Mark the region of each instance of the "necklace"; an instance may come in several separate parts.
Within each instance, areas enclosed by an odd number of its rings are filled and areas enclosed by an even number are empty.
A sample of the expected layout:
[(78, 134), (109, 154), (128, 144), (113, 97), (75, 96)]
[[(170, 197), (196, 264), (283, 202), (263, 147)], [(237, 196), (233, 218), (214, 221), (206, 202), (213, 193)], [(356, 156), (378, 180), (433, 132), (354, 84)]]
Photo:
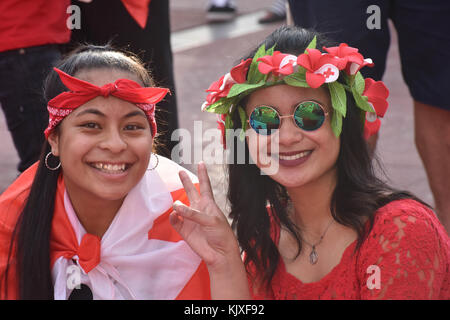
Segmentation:
[(312, 244), (307, 241), (302, 237), (302, 240), (312, 248), (309, 257), (310, 264), (313, 265), (317, 263), (318, 259), (318, 254), (316, 250), (316, 248), (322, 241), (326, 233), (334, 221), (333, 217), (330, 222), (321, 236), (318, 241), (314, 244)]

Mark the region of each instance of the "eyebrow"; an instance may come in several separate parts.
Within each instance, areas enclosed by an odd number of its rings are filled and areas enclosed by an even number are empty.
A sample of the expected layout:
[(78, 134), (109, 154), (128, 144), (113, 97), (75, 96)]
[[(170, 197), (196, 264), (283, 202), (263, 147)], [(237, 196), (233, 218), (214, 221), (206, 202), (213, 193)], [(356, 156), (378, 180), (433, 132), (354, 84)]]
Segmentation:
[[(91, 109), (93, 108), (84, 110), (77, 114), (77, 117), (81, 116), (85, 114), (94, 114), (102, 117), (106, 117), (106, 115), (100, 111), (96, 109)], [(135, 110), (137, 111), (133, 111), (123, 116), (123, 118), (129, 118), (135, 116), (141, 116), (145, 118), (147, 118), (145, 114), (140, 110)]]
[(123, 118), (129, 118), (135, 116), (141, 116), (147, 119), (147, 116), (142, 112), (144, 111), (138, 110), (131, 112), (125, 115)]

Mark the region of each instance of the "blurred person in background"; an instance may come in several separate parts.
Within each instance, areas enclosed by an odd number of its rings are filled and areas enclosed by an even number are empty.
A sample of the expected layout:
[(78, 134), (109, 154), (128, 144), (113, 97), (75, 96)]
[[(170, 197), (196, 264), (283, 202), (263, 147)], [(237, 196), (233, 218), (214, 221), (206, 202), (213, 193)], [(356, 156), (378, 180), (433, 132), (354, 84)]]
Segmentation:
[(207, 18), (209, 22), (223, 22), (228, 21), (234, 18), (236, 14), (237, 9), (234, 0), (209, 0), (208, 5), (207, 14)]
[[(418, 1), (420, 0), (398, 1), (341, 1), (338, 6), (333, 0), (289, 0), (290, 9), (295, 25), (305, 28), (312, 28), (329, 36), (339, 42), (344, 42), (353, 47), (357, 47), (363, 55), (371, 57), (376, 63), (374, 67), (362, 70), (363, 75), (380, 81), (385, 71), (387, 54), (390, 43), (388, 19), (391, 19), (397, 31), (403, 77), (413, 98), (415, 138), (416, 148), (423, 162), (435, 203), (435, 211), (449, 234), (450, 228), (450, 199), (447, 194), (450, 189), (450, 99), (447, 93), (449, 87), (447, 78), (450, 73), (450, 39), (448, 18), (450, 14), (450, 2), (442, 0)], [(375, 147), (376, 137), (370, 143)]]
[(275, 0), (272, 4), (270, 8), (266, 11), (265, 15), (258, 20), (259, 23), (262, 24), (277, 22), (280, 22), (286, 20), (286, 10), (287, 0)]
[(66, 24), (68, 16), (66, 12), (71, 0), (35, 0), (31, 1), (15, 0), (1, 0), (0, 5), (0, 101), (12, 139), (19, 157), (18, 171), (22, 172), (37, 160), (44, 140), (43, 129), (48, 125), (48, 115), (42, 93), (43, 80), (53, 65), (60, 57), (59, 45), (66, 43), (70, 40), (71, 31)]

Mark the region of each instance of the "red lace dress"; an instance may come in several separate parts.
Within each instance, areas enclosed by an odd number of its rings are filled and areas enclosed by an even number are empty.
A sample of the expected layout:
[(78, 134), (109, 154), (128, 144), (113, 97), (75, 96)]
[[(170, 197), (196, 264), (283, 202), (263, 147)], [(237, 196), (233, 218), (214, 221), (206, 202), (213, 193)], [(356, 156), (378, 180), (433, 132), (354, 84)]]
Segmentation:
[[(344, 252), (340, 262), (325, 276), (320, 281), (309, 283), (304, 283), (286, 271), (282, 258), (280, 258), (276, 272), (271, 282), (271, 289), (265, 292), (253, 293), (255, 299), (411, 299), (450, 299), (450, 241), (445, 230), (438, 220), (433, 212), (416, 201), (407, 199), (394, 201), (379, 209), (376, 213), (373, 228), (358, 251), (354, 252), (356, 241), (349, 245)], [(280, 227), (275, 225), (274, 240), (278, 245)]]

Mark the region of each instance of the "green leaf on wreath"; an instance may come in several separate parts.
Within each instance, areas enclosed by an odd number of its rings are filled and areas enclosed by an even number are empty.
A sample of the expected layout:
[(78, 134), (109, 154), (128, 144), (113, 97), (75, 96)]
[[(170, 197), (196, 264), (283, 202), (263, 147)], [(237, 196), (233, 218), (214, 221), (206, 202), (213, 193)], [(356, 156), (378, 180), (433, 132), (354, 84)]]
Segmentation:
[(275, 50), (275, 45), (273, 46), (269, 49), (268, 49), (264, 55), (265, 56), (269, 55), (272, 56)]
[(369, 104), (368, 99), (366, 96), (363, 96), (358, 93), (356, 88), (354, 85), (352, 88), (352, 93), (355, 100), (357, 106), (361, 109), (368, 112), (375, 112), (375, 111), (371, 105)]
[(266, 51), (265, 46), (264, 44), (259, 47), (254, 56), (250, 65), (247, 77), (247, 82), (250, 83), (256, 83), (260, 81), (264, 78), (264, 75), (259, 72), (258, 67), (259, 61), (258, 63), (257, 59), (266, 55)]
[(232, 129), (233, 127), (233, 122), (231, 118), (231, 115), (229, 114), (228, 113), (225, 119), (225, 129)]
[(307, 53), (307, 50), (306, 49), (316, 49), (316, 46), (317, 38), (315, 35), (314, 37), (307, 47), (305, 50), (305, 53)]
[(206, 106), (206, 111), (209, 112), (220, 114), (224, 114), (228, 113), (229, 109), (231, 105), (232, 104), (227, 101), (222, 101), (223, 99), (222, 97), (221, 101), (219, 101), (207, 107)]
[(337, 110), (344, 118), (346, 115), (346, 110), (347, 106), (346, 93), (344, 87), (339, 82), (336, 81), (328, 83), (328, 87), (330, 92), (332, 105), (335, 110)]
[(245, 83), (239, 84), (234, 84), (231, 88), (227, 96), (227, 98), (231, 98), (237, 96), (242, 93), (246, 92), (246, 91), (258, 88), (264, 85), (264, 81), (262, 80), (257, 83), (251, 84)]
[(361, 96), (364, 91), (365, 85), (365, 81), (361, 73), (358, 71), (356, 75), (355, 74), (354, 85), (357, 91)]
[(342, 130), (342, 120), (343, 116), (339, 111), (335, 110), (333, 113), (331, 123), (332, 130), (336, 137), (339, 137)]
[(284, 78), (284, 82), (289, 85), (291, 86), (302, 87), (309, 87), (309, 86), (306, 81), (305, 74), (299, 73), (294, 73), (285, 77)]
[(239, 105), (238, 110), (241, 122), (241, 127), (242, 129), (240, 133), (240, 140), (243, 141), (245, 137), (245, 132), (247, 129), (247, 115), (244, 109), (240, 106)]

